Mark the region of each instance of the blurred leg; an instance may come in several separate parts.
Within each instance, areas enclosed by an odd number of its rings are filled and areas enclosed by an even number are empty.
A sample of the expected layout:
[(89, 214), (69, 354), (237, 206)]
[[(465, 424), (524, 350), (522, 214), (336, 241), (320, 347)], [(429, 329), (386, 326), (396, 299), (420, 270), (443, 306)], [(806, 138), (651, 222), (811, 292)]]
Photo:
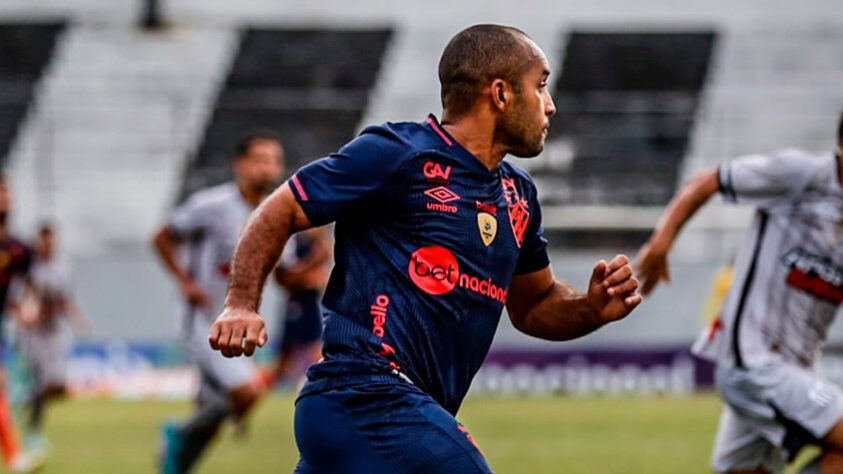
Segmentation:
[(820, 457), (819, 457), (800, 471), (800, 473), (807, 474), (830, 474), (843, 473), (843, 419), (839, 419), (822, 440), (824, 450)]
[(0, 370), (0, 447), (6, 466), (10, 464), (20, 455), (20, 448), (12, 414), (11, 407), (7, 396), (5, 384), (5, 374)]
[(201, 399), (197, 409), (190, 418), (177, 427), (177, 434), (182, 440), (183, 450), (179, 459), (180, 472), (184, 473), (190, 470), (214, 438), (223, 422), (231, 412), (227, 395), (210, 386), (214, 385), (204, 382), (201, 394)]

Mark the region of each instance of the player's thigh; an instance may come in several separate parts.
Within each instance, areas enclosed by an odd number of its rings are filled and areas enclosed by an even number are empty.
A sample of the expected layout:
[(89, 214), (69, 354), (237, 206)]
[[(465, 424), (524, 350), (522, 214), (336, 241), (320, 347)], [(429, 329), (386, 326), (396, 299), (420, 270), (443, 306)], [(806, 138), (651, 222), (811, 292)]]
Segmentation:
[(431, 399), (423, 398), (421, 404), (417, 407), (420, 423), (416, 440), (427, 452), (434, 455), (420, 472), (433, 473), (491, 473), (492, 471), (480, 449), (466, 428), (449, 413)]
[[(367, 448), (348, 453), (336, 453), (337, 458), (346, 457), (345, 465), (358, 465), (358, 459), (375, 457), (396, 472), (434, 474), (438, 473), (459, 474), (488, 473), (492, 471), (466, 429), (427, 395), (417, 390), (389, 392), (369, 385), (339, 390), (305, 397), (299, 400), (296, 411), (296, 433), (303, 459), (312, 467), (323, 461), (312, 456), (343, 442), (345, 430), (355, 433)], [(324, 448), (326, 442), (332, 445)]]
[(821, 378), (811, 371), (788, 363), (776, 362), (748, 369), (731, 369), (724, 371), (718, 368), (718, 386), (722, 394), (737, 415), (755, 431), (780, 449), (786, 461), (792, 461), (806, 445), (830, 447), (824, 440), (843, 416), (843, 396), (839, 388)]
[(786, 382), (779, 385), (773, 393), (769, 402), (775, 413), (776, 419), (785, 429), (782, 444), (792, 459), (805, 445), (815, 445), (838, 451), (843, 450), (843, 429), (840, 425), (843, 417), (843, 394), (837, 386), (821, 378), (817, 374), (799, 367), (791, 366), (785, 369), (787, 373)]
[(397, 473), (363, 436), (342, 400), (324, 393), (317, 393), (300, 398), (296, 403), (294, 422), (295, 437), (301, 458), (294, 473), (309, 474), (360, 474), (376, 472), (388, 474)]
[(765, 437), (763, 433), (767, 428), (759, 425), (762, 421), (741, 416), (735, 413), (728, 405), (723, 405), (711, 459), (713, 470), (718, 473), (753, 473), (780, 472), (786, 466), (786, 459), (781, 449)]
[(823, 439), (824, 444), (829, 448), (838, 451), (843, 452), (843, 419), (838, 419), (834, 426), (829, 431)]

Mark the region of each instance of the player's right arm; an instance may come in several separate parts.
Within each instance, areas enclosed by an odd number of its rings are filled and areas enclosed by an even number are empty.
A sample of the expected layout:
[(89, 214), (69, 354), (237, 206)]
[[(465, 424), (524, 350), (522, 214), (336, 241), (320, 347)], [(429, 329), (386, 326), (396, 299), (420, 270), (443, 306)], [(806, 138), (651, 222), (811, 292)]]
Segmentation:
[(285, 245), (293, 233), (313, 227), (290, 189), (289, 184), (285, 183), (271, 194), (251, 215), (242, 233), (235, 249), (223, 312), (212, 325), (209, 341), (212, 348), (219, 351), (226, 357), (252, 355), (257, 347), (261, 347), (268, 341), (265, 325), (258, 312), (262, 289), (267, 277), (279, 259)]
[(636, 263), (641, 284), (641, 292), (645, 295), (649, 294), (661, 280), (669, 281), (668, 255), (681, 228), (719, 189), (718, 170), (714, 169), (701, 173), (684, 186), (671, 201), (662, 215), (653, 234), (639, 252)]
[(270, 271), (276, 266), (285, 244), (293, 233), (315, 226), (322, 226), (341, 218), (367, 214), (374, 209), (384, 217), (396, 204), (405, 187), (401, 172), (407, 163), (408, 147), (385, 127), (373, 127), (363, 131), (360, 136), (335, 153), (307, 165), (300, 169), (253, 212), (235, 249), (224, 312), (213, 325), (209, 339), (211, 346), (227, 357), (253, 354), (255, 348), (266, 343), (267, 337), (263, 321), (257, 313), (262, 288)]
[(742, 157), (699, 174), (682, 188), (666, 208), (653, 234), (637, 255), (636, 264), (643, 294), (649, 294), (661, 280), (669, 281), (668, 256), (681, 227), (719, 190), (727, 201), (755, 203), (762, 208), (783, 198), (794, 195), (827, 179), (825, 158), (810, 155), (795, 149), (786, 149), (767, 155), (753, 155)]
[(206, 307), (210, 305), (210, 301), (208, 296), (204, 289), (197, 283), (193, 279), (183, 264), (179, 261), (177, 249), (180, 240), (168, 226), (164, 225), (159, 228), (153, 238), (153, 248), (161, 259), (165, 267), (175, 279), (179, 286), (182, 296), (189, 305), (200, 307)]

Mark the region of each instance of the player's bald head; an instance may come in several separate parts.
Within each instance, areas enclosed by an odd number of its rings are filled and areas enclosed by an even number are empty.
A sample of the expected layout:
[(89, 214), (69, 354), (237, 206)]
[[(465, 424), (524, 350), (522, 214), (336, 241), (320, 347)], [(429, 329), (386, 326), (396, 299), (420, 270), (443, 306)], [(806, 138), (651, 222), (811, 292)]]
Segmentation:
[(472, 26), (461, 31), (450, 40), (441, 57), (438, 71), (441, 88), (441, 97), (443, 108), (453, 115), (463, 114), (471, 109), (483, 88), (493, 80), (499, 78), (508, 82), (517, 93), (520, 86), (520, 78), (526, 64), (536, 59), (540, 53), (528, 35), (516, 28), (498, 25), (485, 24)]

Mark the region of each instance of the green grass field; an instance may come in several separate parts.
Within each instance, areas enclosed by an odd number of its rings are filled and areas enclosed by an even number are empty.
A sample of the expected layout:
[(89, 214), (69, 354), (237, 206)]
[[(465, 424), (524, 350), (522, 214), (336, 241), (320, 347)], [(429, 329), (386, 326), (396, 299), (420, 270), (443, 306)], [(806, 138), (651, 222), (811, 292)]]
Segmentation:
[[(469, 429), (497, 473), (707, 473), (709, 454), (719, 412), (719, 402), (713, 394), (684, 398), (470, 398), (465, 404), (459, 418)], [(154, 472), (159, 422), (168, 417), (182, 417), (190, 411), (190, 404), (181, 402), (72, 400), (59, 403), (48, 412), (47, 435), (52, 444), (51, 458), (42, 473), (126, 474)], [(234, 439), (227, 429), (195, 472), (201, 473), (290, 473), (297, 458), (292, 430), (293, 397), (274, 397), (263, 402), (252, 419), (247, 439)]]

